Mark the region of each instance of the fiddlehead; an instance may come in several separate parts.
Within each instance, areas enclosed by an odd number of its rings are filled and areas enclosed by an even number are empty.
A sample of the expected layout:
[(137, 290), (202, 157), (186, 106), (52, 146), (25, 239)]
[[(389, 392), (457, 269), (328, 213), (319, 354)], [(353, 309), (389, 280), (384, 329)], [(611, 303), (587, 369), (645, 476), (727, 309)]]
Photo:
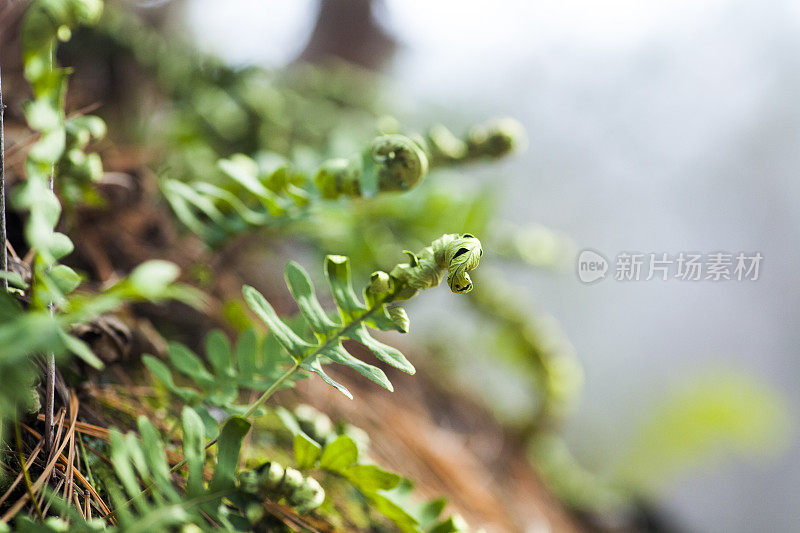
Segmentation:
[(446, 234), (416, 254), (406, 251), (409, 257), (409, 262), (398, 265), (391, 270), (390, 275), (397, 285), (397, 299), (406, 299), (415, 295), (417, 291), (433, 287), (440, 283), (446, 273), (447, 282), (452, 292), (465, 293), (472, 290), (472, 282), (468, 272), (476, 268), (482, 254), (481, 242), (472, 235), (466, 234)]
[(260, 500), (269, 499), (275, 501), (284, 500), (301, 514), (307, 513), (321, 505), (325, 498), (325, 491), (315, 479), (309, 476), (305, 476), (299, 471), (291, 467), (284, 467), (275, 461), (269, 461), (253, 469), (240, 472), (237, 477), (240, 491)]
[(378, 192), (405, 191), (417, 185), (427, 173), (428, 166), (427, 157), (421, 148), (411, 138), (394, 134), (377, 137), (360, 159), (335, 159), (324, 163), (316, 175), (315, 182), (323, 198), (337, 198), (341, 196), (372, 196)]
[(421, 143), (429, 156), (432, 166), (443, 166), (468, 162), (483, 159), (495, 159), (503, 157), (518, 150), (527, 143), (523, 126), (513, 118), (500, 118), (472, 126), (467, 132), (463, 139), (458, 137), (443, 125), (435, 125), (430, 128)]

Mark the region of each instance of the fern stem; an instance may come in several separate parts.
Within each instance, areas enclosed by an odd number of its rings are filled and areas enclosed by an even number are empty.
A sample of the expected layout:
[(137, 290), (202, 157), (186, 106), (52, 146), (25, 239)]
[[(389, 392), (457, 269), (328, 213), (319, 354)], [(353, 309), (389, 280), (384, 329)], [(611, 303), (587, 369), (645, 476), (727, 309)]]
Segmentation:
[[(52, 455), (54, 448), (54, 405), (55, 383), (55, 356), (53, 352), (46, 355), (46, 393), (45, 418), (45, 445), (48, 454)], [(54, 192), (55, 165), (51, 166), (48, 185), (51, 193)], [(49, 63), (48, 67), (50, 71), (54, 71), (54, 63), (55, 45), (53, 44), (50, 49)], [(53, 302), (48, 305), (51, 315), (55, 313)]]
[[(261, 405), (262, 405), (276, 392), (281, 388), (283, 384), (295, 374), (300, 368), (300, 362), (295, 362), (291, 368), (290, 368), (273, 383), (250, 407), (242, 416), (242, 417), (247, 419), (251, 417)], [(205, 449), (207, 449), (214, 445), (218, 441), (218, 437), (206, 442)], [(173, 467), (172, 471), (176, 470), (185, 464), (186, 460), (184, 459)]]
[[(323, 352), (324, 350), (340, 340), (340, 338), (352, 329), (360, 324), (383, 306), (392, 302), (399, 293), (406, 285), (403, 283), (397, 283), (393, 291), (385, 296), (383, 299), (379, 300), (370, 308), (354, 319), (348, 324), (339, 329), (335, 334), (330, 337), (312, 353), (303, 357), (296, 365), (298, 366), (308, 359), (312, 359)], [(262, 400), (259, 398), (256, 403)]]
[[(4, 145), (4, 106), (2, 96), (2, 82), (0, 73), (0, 260), (3, 273), (8, 270), (6, 238), (7, 240), (6, 221), (5, 194), (5, 168)], [(4, 290), (8, 292), (8, 280), (4, 277), (2, 281)]]
[[(300, 362), (296, 362), (282, 375), (258, 398), (242, 416), (245, 418), (249, 418), (276, 392), (281, 388), (283, 384), (295, 374), (300, 368)], [(214, 438), (214, 441), (205, 446), (208, 447), (218, 440)]]

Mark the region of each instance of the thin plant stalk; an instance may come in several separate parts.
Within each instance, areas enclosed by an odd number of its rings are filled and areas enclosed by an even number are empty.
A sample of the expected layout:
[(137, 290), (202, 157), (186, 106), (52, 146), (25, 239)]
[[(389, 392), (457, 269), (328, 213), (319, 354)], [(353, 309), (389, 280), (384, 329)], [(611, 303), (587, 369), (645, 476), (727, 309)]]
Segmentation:
[[(52, 454), (54, 449), (54, 404), (55, 382), (55, 357), (54, 353), (48, 353), (46, 357), (46, 394), (45, 417), (45, 441), (47, 453)], [(55, 168), (53, 165), (50, 170), (49, 185), (50, 192), (54, 192), (54, 178)], [(54, 46), (50, 51), (50, 56), (49, 67), (51, 71), (54, 67)], [(48, 306), (51, 314), (54, 315), (54, 306), (51, 301)]]
[[(6, 223), (5, 190), (5, 171), (4, 140), (4, 106), (2, 96), (2, 77), (0, 72), (0, 261), (3, 272), (8, 271), (7, 249), (6, 242), (7, 238)], [(8, 280), (4, 276), (2, 282), (6, 293), (8, 290)]]

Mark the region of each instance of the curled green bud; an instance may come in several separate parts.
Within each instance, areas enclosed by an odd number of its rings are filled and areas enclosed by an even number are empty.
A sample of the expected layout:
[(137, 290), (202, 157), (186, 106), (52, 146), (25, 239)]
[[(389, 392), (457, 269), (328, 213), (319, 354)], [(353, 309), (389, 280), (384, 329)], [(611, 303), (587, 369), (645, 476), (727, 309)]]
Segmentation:
[(377, 294), (385, 293), (390, 290), (392, 285), (390, 276), (386, 272), (380, 271), (372, 272), (370, 279), (370, 283), (368, 288), (369, 292)]
[(239, 490), (248, 494), (258, 494), (259, 490), (259, 474), (253, 470), (245, 470), (236, 475), (239, 483)]
[(427, 157), (419, 145), (409, 138), (401, 135), (391, 134), (376, 137), (363, 155), (358, 157), (347, 159), (338, 158), (325, 161), (317, 171), (314, 180), (323, 198), (334, 199), (342, 196), (357, 197), (361, 196), (370, 197), (380, 192), (405, 191), (419, 183), (427, 171), (428, 165)]
[(266, 491), (270, 491), (275, 489), (282, 484), (285, 476), (285, 470), (280, 464), (273, 462), (268, 462), (261, 466), (259, 470), (259, 486)]
[(318, 507), (324, 502), (325, 494), (324, 490), (321, 486), (315, 479), (309, 477), (304, 479), (300, 487), (287, 496), (287, 502), (291, 505), (295, 507), (298, 513), (304, 514)]
[(526, 143), (526, 138), (523, 126), (515, 119), (503, 118), (490, 121), (473, 127), (469, 132), (467, 138), (467, 147), (471, 157), (487, 157), (494, 158), (501, 157), (510, 153)]
[(471, 234), (463, 234), (463, 235), (449, 242), (445, 247), (445, 264), (447, 265), (448, 273), (447, 281), (450, 288), (453, 292), (460, 293), (465, 293), (472, 290), (472, 282), (470, 277), (467, 272), (477, 267), (482, 253), (481, 242)]
[(297, 469), (289, 467), (285, 468), (274, 462), (267, 462), (254, 469), (240, 472), (237, 476), (240, 493), (250, 495), (261, 500), (268, 498), (276, 500), (284, 499), (301, 513), (305, 513), (316, 508), (324, 502), (325, 492), (318, 482), (312, 478), (303, 476)]
[(286, 467), (283, 481), (281, 485), (281, 490), (287, 494), (290, 494), (299, 489), (302, 485), (304, 481), (303, 475), (297, 470), (291, 467)]
[(410, 321), (408, 316), (404, 308), (397, 306), (393, 307), (387, 307), (388, 314), (393, 323), (398, 326), (398, 330), (402, 333), (407, 333), (409, 329)]
[(428, 166), (427, 157), (420, 147), (410, 138), (400, 135), (393, 134), (378, 137), (373, 141), (370, 153), (372, 160), (376, 167), (377, 175), (377, 187), (379, 191), (406, 191), (419, 183), (427, 172)]
[(427, 289), (438, 285), (443, 277), (447, 274), (448, 284), (453, 292), (461, 293), (468, 292), (472, 289), (472, 282), (467, 272), (476, 268), (483, 252), (479, 240), (470, 234), (447, 234), (436, 240), (429, 246), (423, 249), (417, 254), (406, 252), (409, 256), (409, 262), (397, 265), (392, 270), (390, 274), (396, 280), (400, 288), (397, 295), (397, 299), (407, 299), (415, 295), (417, 291)]

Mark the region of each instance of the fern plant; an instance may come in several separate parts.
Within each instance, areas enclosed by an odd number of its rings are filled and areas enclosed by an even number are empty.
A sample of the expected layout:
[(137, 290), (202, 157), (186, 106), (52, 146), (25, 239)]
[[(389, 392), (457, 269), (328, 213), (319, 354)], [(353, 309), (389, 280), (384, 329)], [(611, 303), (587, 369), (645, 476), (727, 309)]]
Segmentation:
[(35, 375), (33, 355), (49, 354), (48, 386), (52, 385), (54, 357), (67, 353), (76, 355), (95, 368), (100, 368), (102, 363), (86, 344), (71, 333), (74, 324), (86, 322), (127, 302), (147, 300), (156, 302), (174, 298), (200, 305), (201, 301), (196, 291), (174, 283), (179, 271), (174, 264), (156, 260), (144, 263), (99, 294), (76, 292), (83, 279), (76, 271), (59, 262), (75, 248), (70, 238), (56, 229), (61, 213), (61, 204), (54, 191), (54, 183), (65, 177), (67, 187), (77, 187), (83, 178), (96, 179), (102, 169), (97, 155), (83, 152), (91, 138), (102, 137), (106, 128), (98, 117), (82, 116), (65, 119), (64, 96), (69, 70), (55, 67), (54, 58), (56, 42), (70, 39), (71, 27), (96, 23), (103, 8), (100, 0), (39, 0), (30, 6), (23, 22), (23, 51), (24, 73), (33, 90), (34, 98), (25, 104), (25, 115), (31, 129), (40, 136), (29, 152), (25, 166), (27, 180), (17, 191), (14, 200), (18, 209), (27, 213), (24, 229), (25, 241), (32, 252), (32, 279), (28, 284), (18, 275), (8, 272), (1, 273), (13, 286), (9, 294), (0, 294), (0, 309), (4, 319), (0, 325), (0, 373), (19, 377), (14, 386), (0, 390), (0, 418), (13, 414), (15, 404), (30, 406), (31, 395), (19, 390), (32, 387)]
[[(476, 267), (482, 253), (479, 241), (470, 234), (449, 234), (438, 239), (417, 254), (407, 252), (410, 262), (396, 265), (389, 273), (381, 271), (373, 273), (370, 284), (363, 290), (364, 302), (360, 300), (352, 287), (349, 260), (342, 256), (330, 256), (326, 257), (325, 272), (339, 314), (339, 318), (331, 317), (324, 311), (317, 298), (307, 273), (297, 263), (288, 263), (286, 271), (286, 281), (303, 317), (314, 336), (313, 340), (302, 338), (280, 319), (265, 298), (254, 288), (245, 285), (243, 292), (246, 301), (251, 308), (268, 326), (281, 346), (294, 359), (294, 364), (284, 376), (286, 380), (300, 369), (318, 374), (323, 380), (347, 396), (353, 397), (346, 388), (334, 380), (324, 371), (323, 362), (332, 362), (348, 367), (391, 391), (392, 385), (381, 369), (360, 360), (348, 352), (342, 344), (344, 340), (353, 340), (368, 348), (380, 361), (408, 373), (415, 373), (414, 367), (401, 352), (374, 339), (369, 333), (367, 328), (408, 332), (408, 319), (405, 311), (398, 307), (388, 307), (391, 303), (413, 297), (418, 291), (436, 286), (446, 273), (448, 284), (453, 292), (467, 292), (473, 289), (468, 272)], [(283, 380), (278, 379), (276, 386), (283, 384)]]

